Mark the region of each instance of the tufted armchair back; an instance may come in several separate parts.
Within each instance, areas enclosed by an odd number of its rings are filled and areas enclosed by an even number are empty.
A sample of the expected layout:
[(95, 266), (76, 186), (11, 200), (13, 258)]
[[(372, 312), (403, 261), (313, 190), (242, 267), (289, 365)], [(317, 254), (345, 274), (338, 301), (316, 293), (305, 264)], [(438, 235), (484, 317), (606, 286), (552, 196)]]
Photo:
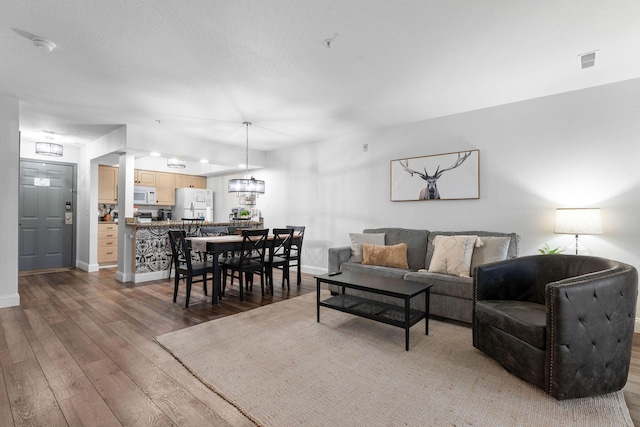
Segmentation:
[(497, 360), (511, 372), (536, 385), (558, 399), (592, 396), (620, 390), (626, 382), (630, 360), (638, 289), (637, 270), (632, 266), (604, 258), (568, 255), (540, 255), (525, 257), (479, 266), (474, 277), (474, 295), (473, 336), (474, 346)]

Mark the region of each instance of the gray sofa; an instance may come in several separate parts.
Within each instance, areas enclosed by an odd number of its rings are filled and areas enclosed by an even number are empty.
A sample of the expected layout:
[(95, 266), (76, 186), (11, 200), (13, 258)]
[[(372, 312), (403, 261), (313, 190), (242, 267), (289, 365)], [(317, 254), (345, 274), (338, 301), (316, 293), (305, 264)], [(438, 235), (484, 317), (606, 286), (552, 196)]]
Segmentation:
[[(519, 236), (514, 233), (475, 231), (454, 232), (450, 231), (436, 231), (396, 228), (380, 228), (378, 229), (365, 229), (362, 233), (385, 233), (385, 245), (407, 244), (407, 258), (409, 269), (404, 269), (371, 265), (366, 265), (356, 262), (350, 262), (351, 250), (350, 246), (332, 248), (328, 249), (328, 271), (353, 271), (370, 273), (390, 277), (432, 284), (430, 302), (430, 314), (472, 324), (473, 304), (473, 277), (461, 277), (425, 271), (417, 271), (428, 269), (434, 252), (433, 239), (438, 235), (476, 235), (480, 237), (510, 237), (507, 254), (507, 258), (514, 258), (518, 256), (519, 246)], [(371, 299), (400, 304), (400, 300), (355, 290), (347, 289), (346, 293), (363, 296)], [(424, 310), (424, 299), (416, 298), (411, 301), (412, 308)], [(341, 293), (341, 288), (330, 284), (329, 289), (333, 292)]]

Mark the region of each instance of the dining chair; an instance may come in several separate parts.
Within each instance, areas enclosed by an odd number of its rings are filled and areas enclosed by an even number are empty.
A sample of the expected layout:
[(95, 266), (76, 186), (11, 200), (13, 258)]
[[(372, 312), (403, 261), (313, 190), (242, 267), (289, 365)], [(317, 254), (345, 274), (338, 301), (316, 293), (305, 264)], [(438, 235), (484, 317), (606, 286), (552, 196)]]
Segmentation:
[[(213, 262), (209, 261), (193, 263), (191, 256), (191, 248), (186, 239), (186, 234), (185, 230), (169, 230), (169, 236), (175, 268), (174, 287), (174, 291), (173, 302), (175, 303), (177, 299), (178, 288), (180, 280), (186, 278), (186, 297), (185, 308), (189, 307), (190, 296), (192, 283), (203, 282), (204, 295), (208, 295), (207, 290), (207, 276), (210, 272), (213, 280)], [(192, 280), (200, 275), (203, 279)]]
[(299, 239), (293, 239), (290, 260), (293, 263), (290, 263), (290, 267), (297, 267), (297, 285), (301, 285), (301, 260), (303, 239), (305, 231), (306, 226), (295, 226), (287, 225), (286, 228), (290, 228), (294, 230), (294, 236), (299, 236)]
[(225, 226), (203, 226), (201, 227), (200, 228), (200, 235), (203, 236), (215, 236), (228, 235), (229, 233), (229, 227)]
[(271, 289), (273, 295), (273, 268), (282, 270), (282, 287), (286, 279), (288, 289), (290, 289), (289, 266), (290, 262), (292, 242), (295, 230), (291, 228), (274, 228), (272, 233), (273, 237), (268, 253), (265, 258), (265, 263), (268, 281), (268, 285)]
[(257, 230), (242, 230), (242, 238), (241, 249), (239, 255), (219, 260), (223, 273), (222, 286), (222, 295), (224, 295), (225, 291), (228, 272), (231, 271), (231, 282), (230, 286), (233, 286), (234, 278), (238, 278), (239, 282), (240, 296), (240, 300), (244, 301), (244, 288), (249, 289), (249, 284), (252, 289), (254, 275), (259, 273), (260, 277), (262, 295), (264, 295), (265, 271), (265, 267), (264, 263), (267, 247), (268, 229), (261, 229)]
[(182, 218), (183, 228), (186, 232), (186, 236), (191, 237), (199, 236), (200, 232), (201, 225), (204, 221), (204, 218)]

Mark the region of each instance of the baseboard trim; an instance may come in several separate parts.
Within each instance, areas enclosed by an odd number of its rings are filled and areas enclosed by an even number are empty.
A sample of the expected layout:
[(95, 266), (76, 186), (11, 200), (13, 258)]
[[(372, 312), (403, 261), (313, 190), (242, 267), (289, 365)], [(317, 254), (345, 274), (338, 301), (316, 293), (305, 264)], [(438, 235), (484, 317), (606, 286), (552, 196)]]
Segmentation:
[(82, 261), (76, 260), (76, 268), (78, 268), (84, 271), (89, 272), (95, 272), (99, 271), (99, 265), (97, 264), (90, 264)]
[(20, 304), (20, 298), (19, 293), (15, 293), (15, 294), (0, 296), (0, 308), (5, 308), (19, 306)]
[(133, 274), (133, 279), (131, 280), (135, 283), (139, 283), (157, 280), (168, 279), (168, 270), (163, 270), (161, 271), (150, 272), (144, 273), (139, 273)]
[(308, 274), (317, 275), (323, 274), (327, 273), (327, 269), (325, 268), (309, 266), (302, 265), (301, 267), (301, 271)]

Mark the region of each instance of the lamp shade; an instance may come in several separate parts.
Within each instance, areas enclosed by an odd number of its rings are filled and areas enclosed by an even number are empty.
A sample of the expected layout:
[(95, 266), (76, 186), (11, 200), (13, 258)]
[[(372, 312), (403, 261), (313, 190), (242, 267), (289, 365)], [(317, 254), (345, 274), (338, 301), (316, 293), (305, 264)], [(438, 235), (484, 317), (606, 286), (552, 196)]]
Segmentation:
[(170, 168), (184, 168), (187, 166), (186, 165), (185, 161), (175, 158), (168, 158), (167, 161), (167, 166)]
[(603, 231), (600, 208), (558, 208), (556, 212), (555, 234), (572, 234), (576, 235), (595, 234), (602, 234)]
[(257, 180), (252, 177), (249, 179), (232, 179), (228, 181), (228, 191), (231, 192), (242, 193), (265, 194), (265, 182), (261, 180)]
[(35, 149), (36, 154), (47, 156), (59, 157), (63, 157), (63, 146), (59, 144), (47, 142), (36, 142)]

